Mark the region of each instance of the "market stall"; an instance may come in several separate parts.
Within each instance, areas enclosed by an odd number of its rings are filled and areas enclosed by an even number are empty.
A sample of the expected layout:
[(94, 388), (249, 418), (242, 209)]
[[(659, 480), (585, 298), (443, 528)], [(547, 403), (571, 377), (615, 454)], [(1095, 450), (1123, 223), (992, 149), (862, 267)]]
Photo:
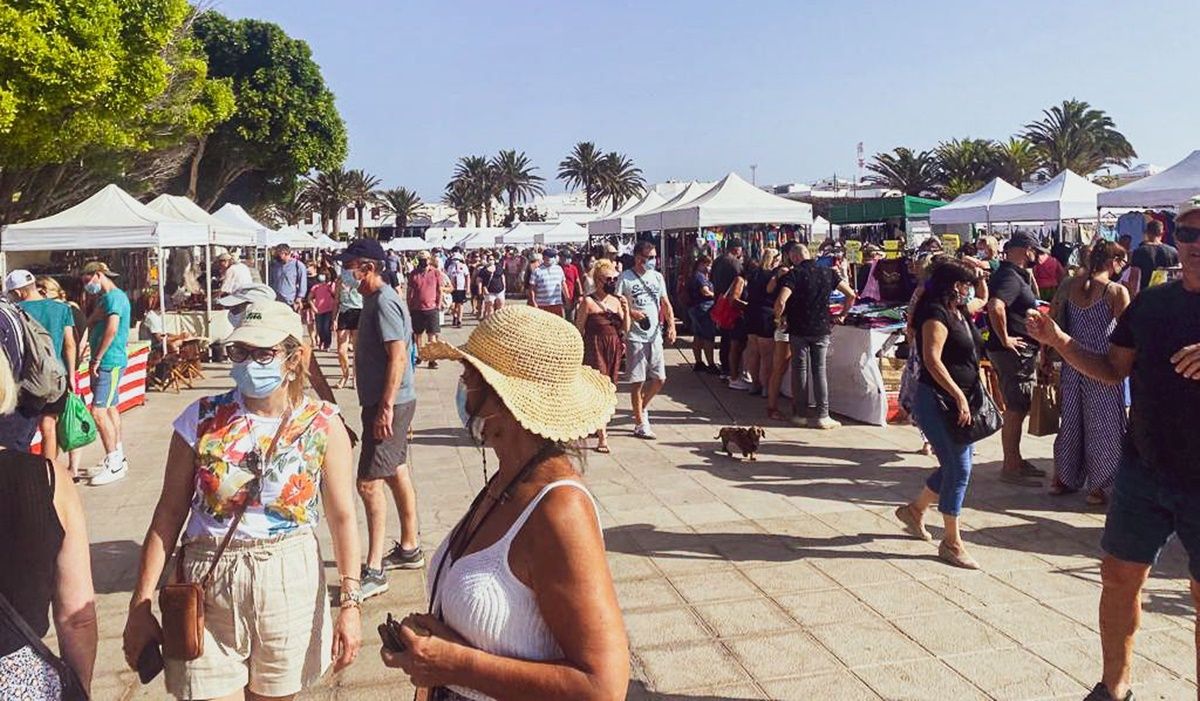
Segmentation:
[(930, 222), (931, 212), (947, 204), (940, 200), (904, 195), (906, 196), (864, 199), (831, 206), (828, 217), (830, 222), (841, 227), (842, 239), (854, 239), (866, 243), (880, 244), (887, 240), (901, 240), (904, 248), (914, 247), (931, 233)]
[(1064, 170), (1039, 188), (1021, 196), (992, 206), (990, 212), (991, 222), (1037, 222), (1054, 223), (1060, 240), (1067, 240), (1063, 233), (1063, 222), (1069, 220), (1098, 220), (1097, 198), (1106, 189), (1069, 170)]
[(993, 221), (992, 210), (997, 205), (1022, 197), (1025, 193), (1020, 189), (999, 178), (995, 178), (990, 182), (976, 191), (961, 195), (946, 205), (929, 211), (929, 220), (932, 225), (955, 226), (979, 224), (985, 224), (989, 232)]
[(570, 244), (584, 244), (588, 239), (588, 230), (579, 224), (571, 221), (560, 221), (554, 226), (547, 230), (539, 232), (534, 235), (534, 244), (548, 246), (556, 246)]
[(251, 249), (257, 257), (253, 260), (252, 269), (262, 269), (263, 280), (265, 279), (269, 255), (263, 251), (264, 247), (261, 242), (266, 241), (273, 229), (257, 221), (239, 205), (232, 203), (226, 203), (212, 214), (212, 216), (230, 225), (243, 229), (248, 229), (254, 233), (254, 238)]
[(640, 199), (627, 203), (616, 211), (599, 217), (587, 223), (588, 237), (618, 236), (625, 235), (630, 236), (635, 233), (635, 218), (638, 214), (642, 214), (653, 210), (665, 204), (667, 200), (655, 190), (648, 190)]
[(1099, 192), (1096, 197), (1098, 208), (1173, 207), (1187, 199), (1200, 193), (1200, 150), (1196, 150), (1179, 162), (1158, 173), (1114, 189)]
[(496, 246), (513, 246), (519, 249), (531, 247), (535, 244), (535, 238), (538, 233), (542, 233), (551, 229), (556, 226), (556, 222), (520, 222), (506, 232), (495, 237), (494, 242)]

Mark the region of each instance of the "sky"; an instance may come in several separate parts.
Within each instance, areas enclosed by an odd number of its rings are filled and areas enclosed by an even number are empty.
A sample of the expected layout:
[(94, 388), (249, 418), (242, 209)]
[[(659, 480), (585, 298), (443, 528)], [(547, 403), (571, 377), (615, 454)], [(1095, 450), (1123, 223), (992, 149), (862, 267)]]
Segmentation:
[(346, 168), (361, 168), (382, 178), (386, 187), (409, 186), (429, 201), (437, 201), (458, 157), (513, 148), (527, 152), (551, 192), (563, 192), (556, 165), (580, 140), (628, 154), (648, 180), (714, 180), (733, 170), (762, 184), (808, 182), (832, 175), (854, 175), (857, 143), (863, 142), (867, 156), (899, 146), (927, 149), (950, 137), (1006, 138), (1064, 99), (1078, 98), (1106, 111), (1139, 153), (1136, 161), (1168, 166), (1199, 147), (1200, 90), (1195, 89), (1200, 27), (1200, 1), (1034, 0), (923, 2), (771, 0), (547, 0), (214, 0), (214, 8), (232, 17), (253, 17), (278, 23), (292, 36), (308, 42), (347, 124), (350, 147)]

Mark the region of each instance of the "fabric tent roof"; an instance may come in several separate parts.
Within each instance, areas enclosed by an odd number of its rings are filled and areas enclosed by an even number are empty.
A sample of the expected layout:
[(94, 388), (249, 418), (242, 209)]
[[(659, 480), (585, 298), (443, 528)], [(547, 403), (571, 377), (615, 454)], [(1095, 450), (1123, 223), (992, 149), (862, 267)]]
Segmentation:
[(334, 239), (323, 233), (315, 236), (316, 247), (323, 250), (341, 249), (345, 247), (345, 244)]
[(425, 230), (424, 240), (427, 247), (435, 247), (439, 246), (450, 247), (458, 246), (466, 248), (477, 248), (490, 247), (494, 245), (496, 237), (502, 235), (510, 229), (503, 227), (431, 227)]
[(617, 211), (588, 222), (587, 227), (589, 235), (614, 235), (624, 233), (633, 233), (635, 229), (635, 219), (636, 215), (650, 211), (663, 205), (668, 200), (651, 188), (638, 200), (627, 204)]
[(212, 214), (212, 216), (230, 225), (255, 231), (255, 245), (267, 247), (268, 235), (274, 229), (257, 221), (244, 210), (241, 206), (234, 203), (227, 203)]
[(6, 226), (0, 236), (0, 250), (13, 251), (138, 248), (204, 245), (209, 241), (208, 227), (191, 222), (178, 220), (147, 207), (114, 184), (109, 184), (90, 197), (72, 207), (45, 218)]
[(1109, 191), (1101, 192), (1098, 196), (1098, 205), (1104, 207), (1135, 207), (1174, 206), (1191, 197), (1200, 193), (1200, 150), (1196, 150), (1181, 161), (1158, 173)]
[(426, 249), (428, 245), (424, 239), (419, 237), (401, 237), (394, 238), (388, 242), (385, 246), (388, 250), (407, 252), (418, 251)]
[(1091, 182), (1070, 170), (1065, 170), (1037, 190), (991, 207), (991, 218), (993, 222), (1032, 221), (1055, 221), (1067, 219), (1095, 219), (1098, 194), (1106, 189)]
[(947, 205), (930, 211), (930, 224), (965, 224), (984, 223), (988, 221), (990, 212), (995, 205), (1015, 199), (1024, 195), (1022, 190), (999, 178), (995, 178), (990, 182), (976, 191), (961, 195)]
[(274, 247), (286, 243), (291, 249), (314, 249), (319, 247), (316, 239), (296, 227), (284, 227), (277, 231), (266, 231), (265, 240), (260, 238), (260, 245), (267, 247)]
[(572, 221), (561, 221), (547, 231), (535, 233), (535, 243), (545, 245), (551, 244), (584, 243), (588, 240), (589, 233), (587, 229), (579, 224)]
[(664, 209), (661, 213), (661, 230), (694, 229), (715, 226), (728, 226), (742, 224), (813, 224), (812, 205), (787, 199), (764, 191), (731, 172), (705, 193), (687, 202)]
[(163, 193), (146, 205), (150, 208), (175, 219), (193, 222), (207, 226), (210, 234), (208, 242), (228, 246), (253, 246), (256, 241), (256, 230), (232, 225), (207, 212), (187, 197), (167, 194)]
[(558, 223), (544, 222), (520, 222), (506, 232), (495, 237), (495, 245), (531, 245), (535, 243), (535, 237), (537, 233), (547, 231)]
[(676, 206), (692, 202), (713, 187), (713, 183), (704, 183), (692, 181), (680, 192), (662, 205), (635, 216), (635, 231), (651, 231), (662, 230), (662, 213)]

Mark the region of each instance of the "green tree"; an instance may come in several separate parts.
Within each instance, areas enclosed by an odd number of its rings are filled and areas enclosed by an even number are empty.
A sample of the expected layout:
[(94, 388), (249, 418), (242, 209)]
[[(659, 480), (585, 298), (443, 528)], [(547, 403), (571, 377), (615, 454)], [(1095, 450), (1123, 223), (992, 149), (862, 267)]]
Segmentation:
[(939, 143), (934, 152), (937, 162), (938, 177), (941, 194), (951, 198), (980, 188), (995, 176), (997, 156), (995, 143), (986, 139), (957, 138)]
[(1043, 119), (1026, 124), (1022, 136), (1032, 144), (1038, 155), (1040, 169), (1052, 177), (1067, 169), (1086, 176), (1108, 165), (1120, 165), (1126, 167), (1137, 154), (1125, 136), (1117, 130), (1113, 121), (1103, 110), (1093, 108), (1086, 102), (1072, 99), (1043, 111)]
[(996, 158), (996, 176), (1001, 178), (1018, 187), (1032, 176), (1038, 168), (1038, 155), (1032, 144), (1026, 139), (1019, 137), (1012, 137), (1006, 141), (995, 144)]
[(402, 187), (382, 191), (380, 195), (383, 208), (395, 217), (395, 228), (397, 235), (401, 235), (411, 219), (419, 216), (424, 204), (417, 192)]
[(579, 187), (584, 188), (586, 205), (590, 210), (600, 192), (600, 179), (604, 165), (604, 156), (593, 142), (581, 142), (576, 144), (572, 152), (563, 160), (559, 164), (558, 179), (563, 180), (568, 188)]
[(352, 201), (348, 173), (340, 168), (335, 168), (320, 172), (315, 176), (309, 178), (302, 195), (304, 199), (321, 217), (322, 233), (331, 233), (336, 238), (340, 232), (340, 215), (342, 208)]
[(544, 193), (544, 178), (534, 173), (537, 168), (531, 164), (525, 153), (514, 150), (502, 150), (491, 162), (491, 166), (495, 170), (499, 186), (508, 196), (509, 218), (516, 219), (516, 202), (524, 202)]
[(364, 234), (364, 210), (368, 205), (380, 203), (381, 197), (377, 189), (382, 182), (381, 179), (360, 169), (354, 169), (347, 172), (346, 177), (348, 194), (351, 202), (357, 211), (357, 235), (361, 238)]
[(612, 211), (616, 211), (623, 203), (633, 198), (641, 196), (645, 191), (645, 182), (641, 169), (636, 167), (628, 156), (614, 152), (610, 152), (601, 159), (596, 185), (597, 189), (596, 204), (602, 199), (610, 199)]
[(499, 183), (496, 172), (485, 156), (461, 156), (455, 167), (452, 181), (461, 181), (462, 191), (465, 195), (465, 206), (475, 222), (475, 226), (480, 226), (482, 220), (486, 220), (488, 226), (492, 226), (492, 204), (500, 194)]
[(938, 184), (937, 162), (933, 153), (929, 151), (916, 152), (906, 147), (897, 147), (890, 153), (877, 153), (866, 167), (872, 174), (867, 176), (868, 181), (878, 186), (898, 190), (907, 195), (919, 196), (923, 193), (934, 191)]
[(277, 223), (292, 226), (297, 226), (311, 213), (315, 211), (314, 203), (310, 201), (303, 187), (299, 181), (293, 181), (292, 186), (289, 193), (266, 207), (268, 217)]
[(342, 164), (347, 151), (346, 130), (307, 43), (290, 37), (276, 24), (251, 19), (231, 20), (210, 9), (197, 17), (194, 30), (207, 55), (210, 75), (230, 80), (238, 106), (236, 113), (206, 137), (199, 137), (185, 182), (188, 194), (204, 207), (211, 208), (234, 182), (250, 173), (261, 172), (268, 181), (287, 182), (314, 169), (330, 169)]
[(457, 221), (460, 227), (467, 227), (470, 214), (471, 203), (470, 184), (466, 180), (455, 178), (447, 183), (441, 202), (455, 209)]

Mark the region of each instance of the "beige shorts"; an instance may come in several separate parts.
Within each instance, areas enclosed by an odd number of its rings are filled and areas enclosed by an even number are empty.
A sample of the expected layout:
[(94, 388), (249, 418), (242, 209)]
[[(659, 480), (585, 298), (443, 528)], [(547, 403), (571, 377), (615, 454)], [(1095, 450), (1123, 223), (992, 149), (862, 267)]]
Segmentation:
[[(264, 540), (231, 542), (217, 565), (205, 599), (204, 655), (192, 661), (165, 660), (166, 691), (180, 699), (207, 699), (225, 696), (246, 687), (261, 696), (287, 696), (312, 686), (330, 666), (332, 650), (332, 623), (324, 579), (323, 565), (315, 533), (310, 527), (300, 532)], [(220, 543), (211, 537), (191, 541), (185, 548), (184, 570), (188, 581), (200, 581)]]

